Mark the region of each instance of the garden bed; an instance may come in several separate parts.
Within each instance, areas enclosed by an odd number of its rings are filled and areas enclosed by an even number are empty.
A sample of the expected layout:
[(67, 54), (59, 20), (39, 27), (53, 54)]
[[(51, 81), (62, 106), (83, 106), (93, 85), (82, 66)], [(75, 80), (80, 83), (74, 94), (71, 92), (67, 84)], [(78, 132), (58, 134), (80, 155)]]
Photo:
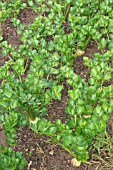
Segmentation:
[[(32, 130), (31, 126), (27, 122), (27, 125), (19, 127), (16, 131), (17, 131), (16, 143), (13, 147), (13, 151), (22, 151), (23, 155), (26, 160), (26, 164), (23, 170), (112, 170), (113, 168), (113, 122), (113, 112), (111, 111), (109, 120), (107, 122), (107, 130), (104, 135), (96, 134), (91, 146), (88, 147), (89, 154), (89, 158), (78, 167), (76, 166), (73, 160), (74, 157), (68, 152), (56, 143), (49, 137), (43, 134), (43, 135), (37, 133)], [(42, 26), (45, 21), (47, 16), (48, 18), (49, 12), (50, 4), (45, 4), (49, 1), (43, 3), (48, 6), (47, 10), (44, 8), (46, 12), (41, 11), (40, 13), (35, 11), (36, 1), (34, 1), (35, 6), (32, 6), (32, 2), (30, 0), (26, 8), (20, 10), (16, 18), (20, 20), (19, 24), (12, 23), (10, 18), (8, 16), (4, 22), (3, 31), (3, 38), (2, 42), (6, 41), (14, 48), (16, 52), (19, 48), (25, 41), (21, 39), (22, 34), (25, 30), (29, 29), (29, 26), (33, 24), (35, 19), (39, 14), (43, 17), (42, 22)], [(77, 45), (75, 42), (75, 47), (72, 47), (72, 54), (75, 58), (72, 57), (72, 61), (71, 68), (73, 68), (75, 74), (79, 76), (87, 83), (91, 77), (90, 73), (90, 69), (85, 65), (84, 58), (86, 56), (92, 60), (95, 53), (105, 54), (109, 49), (109, 43), (103, 48), (103, 42), (99, 46), (99, 41), (92, 39), (88, 43), (86, 47), (81, 55), (76, 55), (76, 51), (74, 54), (74, 50), (77, 50), (76, 45)], [(72, 86), (67, 83), (67, 78), (65, 77), (61, 82), (63, 89), (61, 92), (61, 99), (51, 99), (49, 104), (46, 105), (47, 113), (42, 116), (45, 119), (52, 122), (54, 124), (58, 119), (61, 120), (62, 124), (66, 124), (67, 120), (71, 118), (71, 114), (66, 114), (65, 110), (68, 105), (69, 95), (68, 91), (73, 89)], [(22, 81), (25, 81), (29, 73), (33, 58), (29, 55), (28, 59), (28, 63), (25, 72), (20, 73), (20, 77)], [(0, 67), (4, 66), (13, 56), (12, 50), (7, 57), (3, 52), (0, 55)], [(6, 144), (6, 138), (4, 130), (2, 130), (2, 122), (0, 125), (0, 145), (9, 146), (9, 144)], [(66, 35), (70, 35), (73, 29), (70, 31), (68, 20), (69, 10), (67, 10), (67, 16), (65, 22), (62, 26)], [(109, 80), (105, 82), (104, 86), (108, 86), (113, 84), (113, 76), (111, 76)], [(20, 34), (17, 33), (20, 23), (25, 24), (25, 27)], [(49, 43), (54, 39), (53, 36), (47, 36), (44, 40)], [(52, 80), (56, 80), (57, 72), (51, 76)], [(36, 48), (35, 45), (31, 48), (32, 50), (36, 49), (38, 54), (39, 47)], [(109, 62), (111, 63), (112, 70), (113, 72), (113, 57)], [(61, 65), (59, 64), (53, 68), (59, 70)], [(11, 66), (9, 69), (9, 73), (15, 72)], [(67, 3), (66, 9), (71, 8), (71, 3), (69, 6)], [(60, 21), (57, 21), (60, 17), (56, 19), (56, 23), (60, 25)], [(63, 54), (67, 50), (71, 50), (65, 47)], [(44, 45), (42, 41), (41, 47), (43, 50)], [(54, 50), (50, 50), (51, 54), (55, 52)], [(65, 66), (67, 63), (65, 63), (65, 57), (63, 65)], [(104, 27), (108, 30), (109, 25)], [(60, 35), (60, 31), (57, 30), (56, 32)], [(80, 36), (78, 39), (78, 43), (79, 45)], [(61, 56), (60, 51), (58, 56), (62, 57)], [(70, 59), (67, 59), (67, 62), (70, 62)], [(28, 55), (27, 51), (24, 55)], [(72, 21), (70, 21), (73, 27)], [(59, 38), (58, 41), (62, 41)], [(16, 58), (14, 58), (14, 59), (16, 63)], [(1, 79), (1, 83), (4, 81)], [(23, 113), (26, 115), (26, 111)], [(87, 35), (85, 40), (86, 42)], [(113, 5), (111, 2), (111, 6)], [(39, 5), (37, 8), (41, 6)], [(36, 31), (34, 27), (33, 29)], [(106, 36), (106, 34), (102, 37)], [(37, 41), (34, 43), (38, 43)], [(18, 106), (16, 109), (18, 110)], [(79, 47), (82, 48), (82, 46)]]

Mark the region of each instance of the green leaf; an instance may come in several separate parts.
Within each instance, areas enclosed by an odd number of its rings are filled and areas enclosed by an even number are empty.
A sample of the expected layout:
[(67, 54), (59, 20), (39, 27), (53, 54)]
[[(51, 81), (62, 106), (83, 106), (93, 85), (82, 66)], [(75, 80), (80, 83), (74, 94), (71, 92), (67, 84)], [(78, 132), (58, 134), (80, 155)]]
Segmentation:
[(76, 113), (77, 111), (77, 115), (81, 115), (84, 114), (85, 108), (84, 106), (77, 106), (76, 111), (77, 109)]
[(61, 125), (61, 121), (62, 120), (58, 119), (57, 118), (56, 123), (59, 127)]
[(11, 18), (11, 22), (13, 22), (14, 26), (18, 26), (20, 24), (20, 20), (16, 18)]
[(66, 113), (72, 116), (74, 116), (76, 113), (74, 108), (70, 107), (66, 107)]
[(92, 85), (94, 85), (96, 82), (95, 78), (91, 78), (87, 80), (89, 81), (88, 82)]
[(104, 38), (103, 38), (100, 40), (101, 48), (105, 48), (107, 44), (107, 40)]
[(73, 142), (73, 138), (72, 135), (68, 134), (70, 135), (62, 137), (63, 145), (67, 147), (69, 147), (69, 145)]
[(48, 133), (52, 135), (56, 133), (57, 129), (58, 128), (53, 126), (48, 129), (49, 132)]
[(70, 119), (67, 120), (67, 125), (71, 128), (76, 128), (76, 122), (74, 118)]
[(38, 121), (37, 126), (37, 130), (40, 131), (44, 132), (46, 129), (47, 124), (47, 120), (43, 119), (42, 119)]
[(64, 87), (60, 85), (56, 86), (56, 85), (52, 87), (52, 94), (54, 99), (62, 100), (61, 99), (61, 92), (63, 88)]
[(68, 93), (69, 97), (70, 97), (74, 100), (78, 99), (79, 98), (81, 93), (79, 89), (75, 89), (73, 90), (69, 90)]
[(110, 106), (106, 103), (103, 103), (102, 108), (103, 108), (106, 113), (107, 111), (109, 107)]
[(102, 120), (106, 122), (110, 119), (110, 116), (108, 114), (104, 114), (102, 117)]
[(0, 107), (2, 107), (7, 108), (6, 101), (2, 100), (0, 100)]
[(113, 51), (113, 41), (110, 41), (109, 45), (108, 43), (108, 49), (112, 51)]
[(98, 73), (96, 68), (92, 68), (91, 71), (91, 75), (95, 77), (96, 77)]
[(28, 5), (32, 7), (34, 6), (34, 4), (32, 0), (28, 0)]
[(0, 35), (0, 41), (4, 40), (3, 39), (3, 36)]

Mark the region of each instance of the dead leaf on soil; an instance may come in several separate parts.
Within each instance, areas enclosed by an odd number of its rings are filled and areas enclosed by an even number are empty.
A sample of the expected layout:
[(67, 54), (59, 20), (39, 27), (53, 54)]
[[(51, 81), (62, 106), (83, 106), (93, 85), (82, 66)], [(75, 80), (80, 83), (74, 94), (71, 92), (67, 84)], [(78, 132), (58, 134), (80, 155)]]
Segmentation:
[(30, 166), (32, 165), (32, 161), (31, 160), (28, 164), (27, 170), (30, 170)]
[(79, 167), (81, 165), (81, 161), (79, 161), (75, 158), (74, 157), (71, 161), (71, 164), (74, 166)]
[(55, 154), (54, 153), (54, 150), (52, 150), (48, 153), (51, 155)]
[(86, 52), (79, 49), (78, 48), (76, 52), (77, 56), (83, 56), (85, 53)]

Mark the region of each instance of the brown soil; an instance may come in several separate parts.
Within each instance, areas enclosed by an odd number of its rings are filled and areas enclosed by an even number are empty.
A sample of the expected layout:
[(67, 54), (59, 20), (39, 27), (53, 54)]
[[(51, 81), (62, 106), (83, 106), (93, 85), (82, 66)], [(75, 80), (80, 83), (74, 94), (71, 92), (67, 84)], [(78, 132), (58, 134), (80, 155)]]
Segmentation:
[(6, 141), (6, 137), (4, 133), (4, 131), (2, 127), (2, 124), (0, 122), (0, 145), (2, 145), (7, 146)]
[[(72, 165), (71, 161), (73, 157), (59, 146), (54, 143), (52, 143), (48, 137), (43, 135), (44, 136), (41, 136), (35, 133), (30, 129), (29, 130), (29, 126), (24, 126), (19, 129), (17, 135), (17, 143), (15, 147), (14, 148), (15, 151), (22, 151), (27, 161), (27, 164), (24, 170), (113, 170), (108, 167), (107, 168), (107, 169), (102, 166), (101, 162), (95, 161), (96, 162), (91, 162), (91, 164), (81, 164), (81, 166), (80, 167), (76, 167)], [(60, 118), (64, 124), (68, 117), (69, 116), (65, 114), (65, 107), (67, 106), (67, 102), (68, 98), (67, 91), (69, 88), (64, 81), (64, 86), (65, 88), (62, 93), (62, 100), (60, 101), (53, 101), (49, 107), (48, 108), (48, 113), (45, 117), (49, 120), (50, 120), (54, 123), (56, 119)], [(17, 28), (15, 28), (12, 24), (8, 18), (7, 20), (4, 27), (4, 39), (8, 41), (9, 45), (10, 44), (16, 48), (21, 44), (20, 37), (21, 36), (17, 34)], [(87, 80), (89, 77), (89, 72), (88, 68), (84, 65), (83, 58), (84, 57), (77, 57), (74, 62), (73, 66), (76, 73)], [(24, 8), (19, 15), (19, 19), (20, 18), (22, 23), (26, 24), (26, 28), (31, 24), (36, 16), (36, 14), (31, 10), (25, 9)], [(95, 52), (99, 52), (99, 48), (98, 50), (96, 43), (91, 43), (88, 47), (86, 51), (85, 55), (91, 58)], [(113, 134), (113, 119), (112, 117), (108, 123), (108, 131), (112, 136)], [(2, 144), (6, 145), (4, 132), (1, 129), (0, 134), (0, 144)], [(4, 64), (6, 62), (7, 58), (8, 57), (3, 57), (0, 53), (0, 66)]]

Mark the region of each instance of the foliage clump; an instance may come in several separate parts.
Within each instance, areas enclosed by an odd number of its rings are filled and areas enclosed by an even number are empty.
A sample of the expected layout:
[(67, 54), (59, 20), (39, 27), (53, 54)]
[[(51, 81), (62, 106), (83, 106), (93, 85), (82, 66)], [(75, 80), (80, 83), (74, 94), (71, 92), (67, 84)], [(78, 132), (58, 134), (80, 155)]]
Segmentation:
[(17, 169), (15, 168), (23, 169), (26, 163), (26, 161), (24, 157), (22, 156), (22, 152), (14, 152), (12, 148), (11, 147), (7, 147), (5, 148), (1, 146), (0, 147), (0, 169), (3, 170), (10, 170), (8, 169), (13, 170)]

